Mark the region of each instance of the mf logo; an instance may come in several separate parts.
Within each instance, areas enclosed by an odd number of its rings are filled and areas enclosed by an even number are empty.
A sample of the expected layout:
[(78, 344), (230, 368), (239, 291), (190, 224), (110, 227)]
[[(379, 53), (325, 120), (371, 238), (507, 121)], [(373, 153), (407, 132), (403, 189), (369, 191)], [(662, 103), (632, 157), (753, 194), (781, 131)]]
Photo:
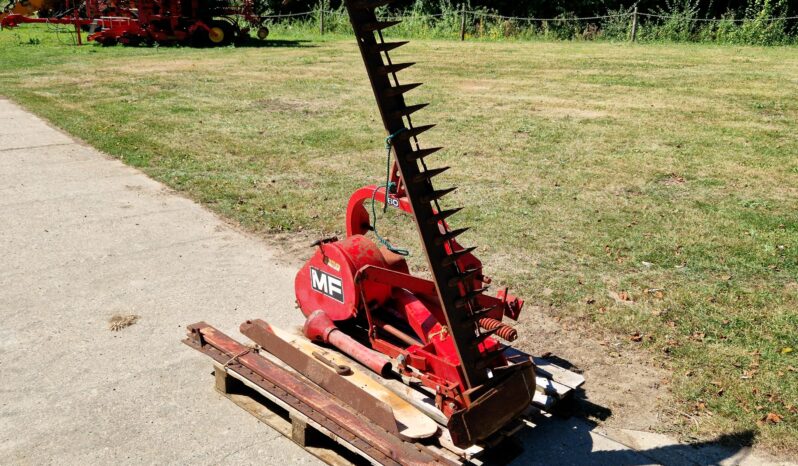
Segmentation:
[(336, 277), (326, 273), (313, 267), (310, 267), (311, 281), (311, 285), (313, 289), (343, 304), (344, 298), (341, 278)]

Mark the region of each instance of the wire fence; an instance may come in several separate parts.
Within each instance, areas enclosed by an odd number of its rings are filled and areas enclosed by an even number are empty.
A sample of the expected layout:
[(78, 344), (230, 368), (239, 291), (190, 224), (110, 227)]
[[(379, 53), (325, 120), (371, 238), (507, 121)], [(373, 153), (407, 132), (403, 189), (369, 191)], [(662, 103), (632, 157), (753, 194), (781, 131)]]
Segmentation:
[(695, 22), (730, 22), (741, 23), (753, 21), (770, 22), (792, 20), (798, 20), (798, 16), (767, 17), (747, 18), (694, 18), (683, 16), (665, 15), (650, 13), (644, 13), (638, 12), (637, 15), (643, 17), (657, 18), (667, 20), (683, 20)]
[(607, 15), (584, 17), (559, 17), (549, 18), (527, 17), (508, 16), (490, 13), (482, 11), (465, 11), (464, 14), (477, 17), (499, 19), (509, 21), (536, 22), (541, 22), (545, 21), (549, 22), (560, 21), (585, 21), (603, 19), (626, 17), (630, 16), (632, 13), (623, 13)]
[[(798, 16), (789, 16), (746, 18), (697, 18), (684, 15), (668, 15), (630, 11), (621, 13), (581, 17), (572, 16), (544, 17), (530, 17), (508, 16), (477, 10), (457, 10), (457, 14), (463, 14), (471, 17), (488, 18), (510, 21), (534, 22), (590, 21), (595, 20), (617, 18), (647, 17), (668, 20), (675, 20), (695, 22), (739, 22), (754, 21), (769, 22), (791, 20), (798, 20)], [(268, 19), (278, 19), (304, 17), (313, 17), (322, 14), (328, 16), (346, 16), (345, 12), (337, 10), (313, 10), (304, 12), (275, 14), (262, 17)], [(400, 20), (419, 19), (440, 18), (447, 15), (444, 13), (431, 14), (387, 15), (380, 18), (387, 20)]]
[[(438, 13), (425, 13), (413, 10), (403, 13), (394, 13), (384, 10), (379, 19), (404, 21), (396, 28), (397, 33), (418, 37), (441, 38), (458, 36), (462, 40), (469, 38), (524, 38), (543, 37), (557, 39), (589, 39), (602, 38), (613, 40), (695, 41), (763, 45), (798, 44), (798, 16), (769, 16), (759, 15), (743, 17), (726, 16), (719, 18), (699, 18), (692, 9), (670, 15), (659, 12), (639, 12), (636, 7), (625, 10), (611, 11), (604, 15), (583, 16), (531, 17), (502, 15), (485, 9), (463, 9), (451, 9)], [(271, 15), (267, 17), (278, 24), (289, 24), (294, 19), (319, 30), (323, 34), (327, 32), (345, 32), (348, 27), (345, 9), (318, 8), (310, 11)]]
[[(700, 18), (688, 11), (682, 14), (664, 14), (660, 12), (640, 12), (635, 8), (591, 16), (524, 17), (503, 15), (486, 10), (453, 9), (439, 13), (425, 13), (414, 11), (405, 14), (386, 12), (379, 19), (409, 22), (399, 33), (435, 37), (453, 37), (458, 34), (461, 41), (469, 37), (486, 37), (490, 38), (543, 36), (558, 39), (587, 39), (601, 37), (610, 39), (636, 41), (642, 34), (644, 39), (686, 41), (692, 40), (770, 45), (788, 43), (798, 43), (798, 22), (790, 29), (784, 24), (798, 20), (798, 16), (744, 17)], [(261, 17), (275, 25), (301, 24), (317, 29), (320, 33), (345, 31), (348, 26), (347, 14), (344, 9), (317, 8), (309, 11), (271, 14)], [(742, 29), (743, 25), (753, 30), (741, 32), (735, 40), (727, 40), (734, 32), (720, 31), (721, 27)], [(56, 34), (71, 34), (71, 42), (76, 40), (72, 31), (59, 29)], [(771, 31), (773, 25), (779, 26), (781, 30)], [(724, 41), (720, 36), (721, 32), (726, 35)]]

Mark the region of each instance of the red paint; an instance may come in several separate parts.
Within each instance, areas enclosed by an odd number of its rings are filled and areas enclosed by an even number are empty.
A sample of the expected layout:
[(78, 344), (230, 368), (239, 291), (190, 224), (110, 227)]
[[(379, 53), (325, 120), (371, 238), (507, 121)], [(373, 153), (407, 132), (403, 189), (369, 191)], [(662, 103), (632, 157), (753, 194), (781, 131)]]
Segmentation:
[(338, 329), (332, 321), (323, 311), (319, 310), (314, 312), (309, 315), (303, 328), (303, 331), (308, 338), (314, 341), (332, 345), (361, 363), (375, 372), (384, 376), (387, 376), (391, 369), (391, 364), (383, 355), (372, 350), (359, 343)]
[[(295, 286), (297, 302), (305, 316), (321, 308), (333, 321), (341, 321), (356, 317), (364, 304), (362, 290), (355, 282), (354, 278), (359, 270), (367, 266), (386, 267), (382, 254), (375, 244), (363, 236), (355, 235), (344, 240), (319, 244), (317, 253), (304, 265), (295, 278)], [(367, 301), (373, 305), (383, 305), (390, 297), (391, 287), (386, 284), (375, 284), (368, 287)], [(337, 286), (340, 279), (341, 299), (335, 299), (325, 292), (335, 291), (328, 288)]]
[[(368, 186), (356, 191), (350, 199), (347, 209), (346, 225), (348, 238), (323, 242), (316, 253), (299, 272), (295, 281), (297, 301), (303, 313), (309, 317), (304, 331), (310, 338), (331, 344), (378, 372), (383, 369), (378, 360), (371, 359), (374, 350), (403, 362), (396, 370), (417, 378), (440, 394), (439, 407), (448, 415), (469, 405), (463, 371), (453, 340), (447, 331), (445, 317), (439, 305), (435, 283), (409, 274), (406, 262), (376, 245), (364, 236), (370, 229), (369, 204), (372, 198), (381, 206), (386, 200), (384, 188)], [(515, 330), (500, 321), (505, 317), (517, 319), (523, 303), (503, 289), (495, 298), (484, 294), (478, 297), (480, 306), (495, 309), (484, 315), (484, 321), (490, 328), (499, 328), (498, 336), (515, 337)], [(500, 344), (494, 337), (489, 337), (478, 345), (487, 368), (497, 368), (509, 364), (498, 351)], [(312, 270), (324, 272), (341, 281), (342, 297), (338, 300), (321, 290), (318, 282), (314, 288)], [(333, 322), (359, 323), (373, 350), (364, 346), (337, 328)], [(405, 193), (389, 194), (390, 205), (408, 214), (413, 214)], [(400, 329), (419, 341), (418, 345), (411, 345), (381, 329), (385, 324)], [(456, 261), (461, 269), (481, 269), (482, 263), (472, 254), (465, 254)], [(476, 288), (489, 283), (489, 279), (477, 273), (474, 279)], [(453, 250), (463, 249), (454, 241)]]

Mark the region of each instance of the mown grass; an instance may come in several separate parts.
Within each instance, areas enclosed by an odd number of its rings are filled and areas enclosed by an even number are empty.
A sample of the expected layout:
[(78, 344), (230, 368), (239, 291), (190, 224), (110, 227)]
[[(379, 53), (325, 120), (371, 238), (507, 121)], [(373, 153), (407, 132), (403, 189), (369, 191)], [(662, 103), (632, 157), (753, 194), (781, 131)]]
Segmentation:
[[(405, 79), (427, 82), (409, 100), (433, 103), (416, 120), (440, 124), (422, 142), (448, 147), (434, 163), (454, 166), (439, 185), (460, 185), (447, 204), (467, 206), (453, 224), (474, 226), (464, 242), (477, 245), (489, 273), (528, 299), (595, 328), (608, 329), (649, 350), (674, 370), (672, 386), (684, 433), (700, 436), (754, 429), (761, 444), (771, 450), (798, 452), (798, 143), (798, 49), (672, 45), (635, 46), (604, 43), (470, 43), (418, 40), (394, 55), (421, 63), (405, 73)], [(59, 44), (50, 32), (28, 28), (0, 33), (0, 92), (92, 144), (258, 233), (306, 230), (322, 235), (341, 230), (346, 198), (358, 186), (379, 181), (384, 173), (383, 133), (356, 48), (349, 38), (333, 37), (305, 42), (277, 41), (269, 47), (216, 49), (71, 47)], [(380, 230), (417, 252), (407, 225), (383, 220)], [(762, 421), (770, 412), (782, 417), (780, 423)], [(42, 41), (30, 46), (29, 36)]]

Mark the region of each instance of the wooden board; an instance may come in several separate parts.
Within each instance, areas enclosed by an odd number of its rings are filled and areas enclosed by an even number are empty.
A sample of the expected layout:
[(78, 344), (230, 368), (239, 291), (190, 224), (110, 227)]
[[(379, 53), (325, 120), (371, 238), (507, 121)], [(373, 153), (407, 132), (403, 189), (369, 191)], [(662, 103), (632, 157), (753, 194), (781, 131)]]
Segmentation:
[[(328, 350), (313, 343), (303, 336), (297, 335), (272, 326), (273, 333), (307, 355), (312, 357), (313, 353), (321, 354), (325, 358), (336, 364), (347, 366), (352, 370), (351, 374), (343, 377), (353, 385), (353, 389), (361, 389), (391, 407), (398, 426), (400, 436), (407, 439), (421, 439), (433, 437), (438, 431), (438, 425), (428, 416), (401, 397), (368, 375), (362, 366), (356, 365), (350, 359), (336, 351)], [(325, 365), (331, 372), (336, 372), (332, 367)]]
[[(407, 385), (408, 379), (402, 381), (383, 378), (360, 365), (346, 356), (334, 350), (327, 350), (307, 340), (302, 334), (301, 329), (293, 329), (293, 332), (274, 328), (275, 332), (283, 339), (299, 346), (304, 347), (303, 351), (310, 355), (312, 351), (321, 352), (327, 358), (338, 364), (346, 365), (353, 369), (358, 368), (357, 373), (371, 380), (366, 384), (383, 394), (387, 392), (392, 397), (383, 399), (390, 403), (396, 403), (397, 397), (415, 409), (415, 416), (419, 413), (438, 424), (437, 446), (429, 446), (434, 450), (444, 451), (472, 464), (479, 464), (479, 457), (485, 453), (487, 447), (483, 445), (476, 445), (463, 449), (454, 446), (446, 428), (447, 418), (434, 406), (434, 395), (421, 386), (414, 388)], [(540, 410), (547, 412), (556, 407), (557, 403), (572, 394), (574, 390), (584, 383), (584, 377), (542, 358), (533, 357), (514, 348), (507, 348), (508, 353), (516, 358), (531, 358), (536, 365), (536, 392), (530, 410)], [(528, 417), (521, 417), (528, 427), (535, 427)]]
[(582, 375), (566, 369), (559, 366), (546, 359), (537, 357), (531, 357), (536, 367), (536, 373), (572, 389), (577, 389), (584, 384), (585, 379)]
[(561, 384), (553, 380), (536, 374), (536, 388), (546, 395), (553, 396), (559, 399), (564, 398), (572, 392), (572, 389)]
[[(356, 463), (363, 464), (376, 464), (368, 455), (321, 426), (314, 423), (302, 414), (268, 392), (253, 384), (240, 374), (214, 363), (214, 372), (216, 379), (216, 389), (227, 398), (262, 422), (296, 443), (307, 451), (327, 464), (334, 466), (349, 466)], [(313, 443), (309, 442), (309, 428), (321, 436), (326, 437), (330, 441)], [(244, 388), (232, 388), (237, 384)], [(283, 415), (278, 414), (277, 410), (282, 411)]]
[(505, 353), (509, 358), (516, 359), (523, 359), (528, 358), (532, 360), (535, 365), (536, 379), (536, 385), (538, 390), (547, 395), (562, 399), (568, 396), (575, 390), (584, 384), (585, 380), (583, 376), (574, 372), (557, 365), (550, 361), (544, 358), (534, 357), (510, 346), (509, 348), (505, 349)]
[[(216, 383), (217, 389), (226, 397), (258, 419), (292, 440), (325, 463), (337, 466), (352, 464), (360, 464), (375, 463), (371, 458), (350, 443), (309, 419), (275, 396), (259, 387), (231, 369), (226, 370), (215, 363)], [(492, 455), (493, 448), (486, 445), (475, 445), (464, 449), (454, 446), (445, 426), (440, 426), (435, 437), (426, 441), (423, 447), (446, 458), (456, 464), (482, 465), (484, 454)], [(538, 393), (536, 401), (521, 417), (519, 422), (507, 426), (501, 436), (513, 436), (518, 428), (535, 428), (535, 417), (541, 414), (546, 415), (533, 406), (544, 403), (548, 406), (556, 402), (555, 397), (549, 397), (541, 401)], [(399, 386), (393, 388), (398, 391), (405, 391), (409, 398), (425, 404), (430, 401), (426, 395), (397, 381), (391, 381)], [(349, 360), (345, 356), (341, 356), (341, 362), (351, 366), (356, 364)], [(227, 388), (235, 382), (239, 388), (231, 390)], [(263, 351), (262, 356), (266, 357), (271, 356)], [(308, 438), (313, 438), (316, 442), (310, 442)], [(314, 349), (318, 350), (319, 346), (313, 345)], [(363, 372), (368, 369), (359, 367)]]
[(429, 392), (422, 386), (418, 383), (418, 389), (412, 387), (405, 383), (408, 379), (404, 376), (400, 376), (405, 382), (392, 379), (385, 379), (372, 372), (367, 373), (376, 381), (421, 411), (440, 425), (446, 427), (448, 420), (445, 415), (435, 405), (434, 394)]

